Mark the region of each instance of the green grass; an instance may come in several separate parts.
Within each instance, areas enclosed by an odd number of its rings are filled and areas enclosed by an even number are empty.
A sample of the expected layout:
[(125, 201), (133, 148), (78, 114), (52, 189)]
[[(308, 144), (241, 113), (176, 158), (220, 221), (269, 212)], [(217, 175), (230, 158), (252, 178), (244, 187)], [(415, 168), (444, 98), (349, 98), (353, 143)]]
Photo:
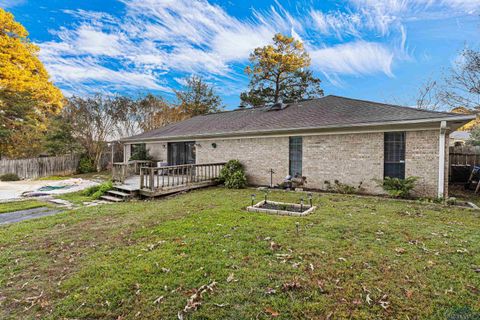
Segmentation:
[(81, 205), (85, 202), (90, 202), (94, 200), (95, 200), (95, 198), (91, 196), (87, 196), (83, 194), (83, 191), (78, 191), (76, 192), (75, 192), (60, 194), (55, 195), (55, 198), (66, 200), (76, 205)]
[(47, 204), (47, 203), (36, 200), (23, 200), (25, 201), (4, 202), (0, 203), (0, 214), (5, 213), (22, 210), (32, 209), (38, 207), (51, 206)]
[[(197, 310), (186, 313), (185, 319), (268, 319), (275, 315), (277, 319), (343, 319), (445, 319), (446, 315), (465, 313), (477, 320), (480, 311), (479, 288), (480, 248), (479, 215), (473, 211), (439, 206), (372, 198), (329, 194), (315, 195), (314, 201), (320, 208), (308, 217), (288, 217), (249, 213), (243, 210), (250, 202), (251, 189), (233, 191), (214, 188), (192, 192), (172, 198), (149, 202), (141, 201), (84, 208), (53, 216), (0, 228), (0, 318), (93, 319), (175, 319), (195, 290), (206, 284), (217, 283), (213, 290), (203, 293)], [(298, 202), (303, 193), (272, 192), (271, 200)]]

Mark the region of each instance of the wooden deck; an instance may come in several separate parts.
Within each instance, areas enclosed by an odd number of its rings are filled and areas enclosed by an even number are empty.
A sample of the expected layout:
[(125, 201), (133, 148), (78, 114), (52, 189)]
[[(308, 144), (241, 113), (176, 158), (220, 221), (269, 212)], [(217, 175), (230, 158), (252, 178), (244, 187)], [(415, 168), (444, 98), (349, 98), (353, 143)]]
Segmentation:
[(132, 175), (124, 178), (123, 182), (116, 181), (115, 189), (123, 190), (140, 195), (148, 197), (155, 197), (206, 187), (218, 184), (218, 179), (221, 169), (225, 163), (209, 163), (209, 164), (169, 166), (163, 167), (140, 167), (140, 175)]

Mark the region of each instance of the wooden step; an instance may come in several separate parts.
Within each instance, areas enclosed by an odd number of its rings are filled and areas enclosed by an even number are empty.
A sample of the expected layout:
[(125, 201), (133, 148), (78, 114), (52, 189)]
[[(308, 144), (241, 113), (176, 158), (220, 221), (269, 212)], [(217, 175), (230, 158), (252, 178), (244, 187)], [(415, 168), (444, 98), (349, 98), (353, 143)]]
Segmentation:
[(130, 193), (126, 193), (121, 191), (115, 190), (109, 190), (108, 193), (122, 197), (127, 198), (127, 197), (131, 197), (132, 195)]
[(125, 200), (123, 199), (111, 196), (105, 195), (104, 195), (100, 197), (102, 198), (100, 199), (103, 199), (107, 201), (114, 202), (122, 202)]

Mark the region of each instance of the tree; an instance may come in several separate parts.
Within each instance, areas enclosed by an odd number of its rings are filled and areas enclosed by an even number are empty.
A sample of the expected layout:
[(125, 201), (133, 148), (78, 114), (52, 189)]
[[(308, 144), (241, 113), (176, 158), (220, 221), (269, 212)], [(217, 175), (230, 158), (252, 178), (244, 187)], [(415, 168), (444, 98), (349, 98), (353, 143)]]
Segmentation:
[(449, 76), (445, 80), (445, 89), (440, 92), (440, 97), (441, 101), (452, 108), (463, 107), (467, 108), (467, 109), (480, 111), (480, 52), (470, 49), (464, 49), (461, 54), (459, 59), (456, 60), (455, 66), (451, 68)]
[(13, 158), (21, 158), (35, 156), (42, 151), (43, 133), (46, 128), (44, 118), (41, 113), (37, 113), (32, 106), (35, 102), (28, 93), (22, 92), (15, 92), (4, 90), (0, 90), (0, 156), (7, 156)]
[(49, 130), (46, 134), (45, 141), (45, 147), (48, 154), (53, 155), (60, 155), (76, 153), (81, 153), (85, 151), (83, 147), (75, 137), (71, 120), (62, 113), (59, 115), (54, 117), (50, 122)]
[(46, 112), (57, 112), (61, 109), (63, 98), (61, 91), (53, 85), (46, 70), (38, 57), (39, 48), (30, 42), (26, 29), (19, 23), (15, 21), (13, 15), (0, 8), (0, 88), (16, 92), (26, 92), (30, 93), (33, 99), (37, 101), (39, 110)]
[(0, 8), (0, 107), (2, 112), (0, 125), (2, 132), (3, 153), (11, 157), (20, 157), (34, 155), (39, 152), (39, 145), (42, 137), (47, 127), (48, 118), (61, 110), (63, 99), (61, 91), (53, 85), (46, 70), (38, 57), (39, 48), (30, 42), (26, 29), (19, 23), (15, 21), (13, 15)]
[(112, 140), (116, 138), (114, 135), (117, 122), (122, 117), (122, 110), (117, 109), (120, 104), (116, 103), (114, 98), (104, 97), (100, 95), (87, 98), (74, 97), (70, 98), (64, 108), (64, 114), (66, 118), (71, 124), (73, 130), (72, 135), (85, 149), (88, 156), (92, 159), (97, 171), (101, 171), (101, 159), (107, 145), (108, 140)]
[(308, 69), (311, 62), (309, 54), (305, 50), (302, 42), (281, 34), (276, 34), (273, 39), (274, 43), (263, 47), (256, 48), (250, 56), (251, 65), (245, 68), (245, 72), (250, 78), (249, 91), (241, 93), (241, 99), (243, 104), (251, 105), (255, 107), (271, 103), (284, 102), (291, 102), (318, 97), (323, 95), (323, 91), (320, 87), (320, 79), (314, 77), (312, 71)]
[(141, 131), (150, 131), (178, 121), (184, 120), (187, 116), (179, 107), (171, 104), (161, 97), (160, 97), (149, 94), (143, 98), (136, 101), (136, 106), (135, 119)]
[(176, 97), (177, 97), (180, 110), (188, 117), (211, 113), (220, 111), (222, 109), (221, 102), (221, 98), (215, 93), (213, 88), (200, 77), (193, 75), (186, 80), (186, 84), (183, 90), (179, 91), (175, 91)]
[(418, 109), (436, 111), (440, 108), (440, 102), (438, 96), (438, 91), (439, 87), (438, 86), (437, 81), (431, 79), (426, 82), (420, 87), (416, 101), (417, 107)]

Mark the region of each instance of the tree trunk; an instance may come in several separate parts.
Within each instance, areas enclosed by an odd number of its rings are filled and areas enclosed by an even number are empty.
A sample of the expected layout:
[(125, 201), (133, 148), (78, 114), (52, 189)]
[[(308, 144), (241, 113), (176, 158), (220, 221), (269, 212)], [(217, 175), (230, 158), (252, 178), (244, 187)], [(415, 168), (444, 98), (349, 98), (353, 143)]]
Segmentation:
[(279, 84), (280, 80), (280, 75), (279, 73), (276, 77), (275, 88), (274, 100), (274, 104), (278, 103), (280, 94)]

